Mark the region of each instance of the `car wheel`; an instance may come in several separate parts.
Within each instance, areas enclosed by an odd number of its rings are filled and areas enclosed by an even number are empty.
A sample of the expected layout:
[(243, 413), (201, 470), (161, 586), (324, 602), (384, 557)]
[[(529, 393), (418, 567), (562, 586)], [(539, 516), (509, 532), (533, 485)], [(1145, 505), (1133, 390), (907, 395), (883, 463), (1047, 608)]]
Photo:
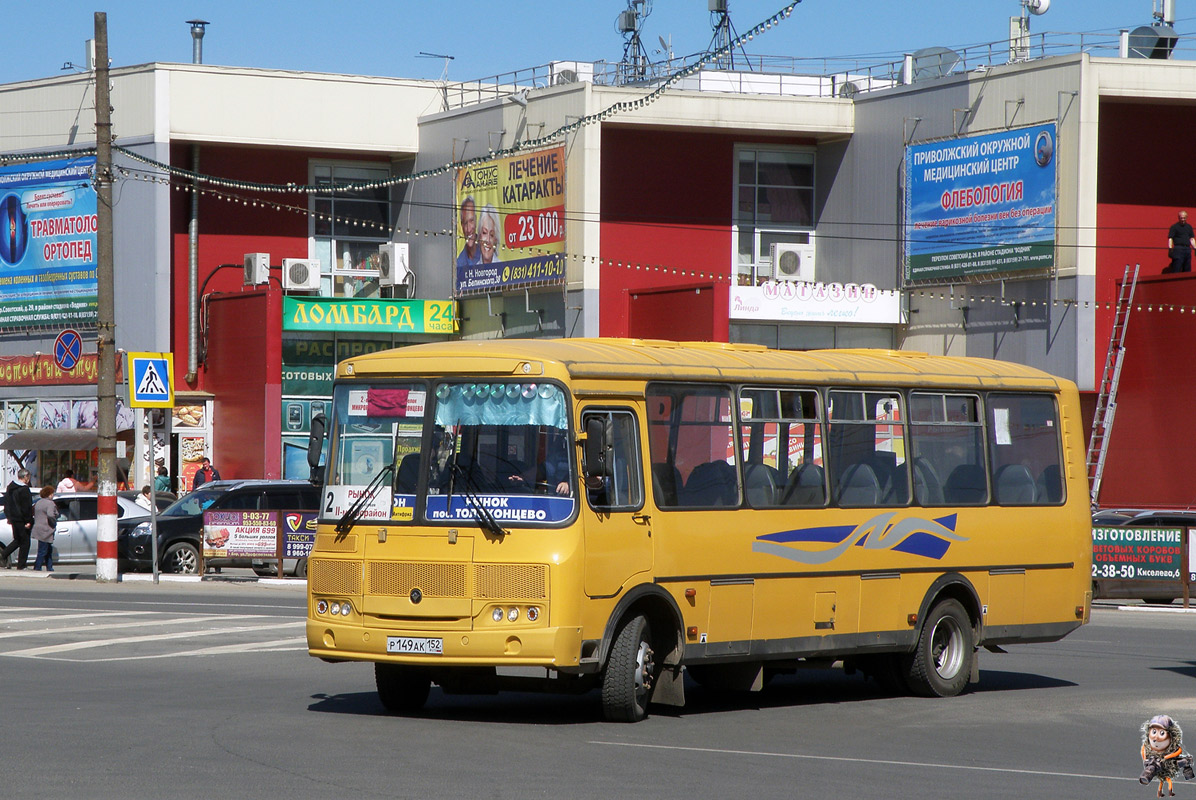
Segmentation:
[(308, 567), (308, 561), (306, 557), (298, 559), (294, 572), (295, 577), (300, 578), (306, 578), (308, 573), (307, 569)]
[(160, 568), (164, 572), (183, 574), (199, 574), (199, 554), (197, 548), (188, 543), (178, 542), (168, 547), (161, 559)]
[(970, 677), (974, 654), (973, 632), (970, 619), (961, 604), (951, 598), (935, 605), (927, 618), (917, 642), (916, 649), (904, 662), (906, 683), (913, 694), (929, 697), (946, 697), (958, 695), (965, 687)]

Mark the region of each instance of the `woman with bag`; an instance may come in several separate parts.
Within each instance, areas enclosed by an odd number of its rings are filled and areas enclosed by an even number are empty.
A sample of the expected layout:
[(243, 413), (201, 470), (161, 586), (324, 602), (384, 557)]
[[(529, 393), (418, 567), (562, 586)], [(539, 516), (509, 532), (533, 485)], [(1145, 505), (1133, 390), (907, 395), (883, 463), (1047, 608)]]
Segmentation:
[(40, 499), (34, 504), (33, 511), (34, 520), (31, 532), (32, 538), (37, 541), (38, 547), (34, 567), (34, 571), (40, 571), (44, 560), (47, 571), (53, 571), (52, 560), (52, 544), (54, 540), (55, 526), (59, 511), (57, 506), (52, 497), (55, 491), (53, 487), (47, 486), (40, 489)]

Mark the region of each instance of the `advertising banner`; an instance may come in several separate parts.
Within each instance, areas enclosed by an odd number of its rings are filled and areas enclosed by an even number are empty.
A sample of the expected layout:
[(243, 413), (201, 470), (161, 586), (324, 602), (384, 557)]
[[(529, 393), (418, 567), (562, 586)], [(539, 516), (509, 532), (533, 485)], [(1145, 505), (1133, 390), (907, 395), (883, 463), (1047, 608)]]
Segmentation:
[(1094, 527), (1092, 531), (1093, 541), (1093, 579), (1181, 580), (1183, 530), (1179, 528)]
[(774, 282), (769, 281), (760, 286), (731, 286), (730, 313), (731, 319), (880, 324), (896, 324), (902, 321), (900, 292), (879, 289), (871, 284), (792, 282), (788, 281)]
[(451, 300), (391, 300), (287, 297), (283, 297), (283, 331), (295, 331), (452, 334), (457, 330), (455, 302)]
[(456, 180), (456, 291), (457, 295), (497, 291), (533, 285), (562, 284), (565, 279), (565, 151), (563, 146), (495, 160), (457, 171)]
[(978, 136), (908, 146), (905, 155), (906, 193), (906, 279), (910, 281), (959, 279), (972, 276), (1044, 269), (1053, 267), (1056, 209), (1055, 127), (1054, 123)]
[(91, 182), (95, 157), (82, 157), (77, 159), (48, 161), (0, 168), (0, 328), (25, 328), (35, 326), (74, 324), (95, 324), (97, 311), (97, 196)]
[(276, 557), (278, 534), (278, 511), (210, 511), (204, 513), (203, 558), (246, 557), (256, 557), (267, 558)]

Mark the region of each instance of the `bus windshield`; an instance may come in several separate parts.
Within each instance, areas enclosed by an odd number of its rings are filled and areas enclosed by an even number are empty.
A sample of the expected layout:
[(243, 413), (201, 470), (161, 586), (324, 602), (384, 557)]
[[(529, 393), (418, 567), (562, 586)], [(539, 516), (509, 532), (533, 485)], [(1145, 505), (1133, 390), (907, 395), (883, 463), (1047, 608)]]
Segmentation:
[(564, 523), (573, 517), (576, 506), (566, 395), (558, 385), (517, 382), (445, 383), (428, 388), (426, 384), (339, 385), (334, 393), (329, 470), (323, 516), (337, 519), (358, 502), (375, 479), (381, 482), (354, 515), (359, 519), (401, 523), (475, 520), (496, 532), (511, 527)]

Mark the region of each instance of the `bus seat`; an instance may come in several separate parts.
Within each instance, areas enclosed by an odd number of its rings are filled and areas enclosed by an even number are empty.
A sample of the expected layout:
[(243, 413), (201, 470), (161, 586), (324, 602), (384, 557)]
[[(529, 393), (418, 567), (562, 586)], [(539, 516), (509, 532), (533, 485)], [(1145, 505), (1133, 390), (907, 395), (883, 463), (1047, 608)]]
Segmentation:
[(1060, 503), (1063, 499), (1063, 486), (1059, 464), (1051, 464), (1044, 468), (1037, 481), (1037, 492), (1039, 501), (1047, 503)]
[(655, 502), (658, 507), (669, 507), (678, 505), (678, 489), (682, 483), (679, 470), (664, 462), (652, 463), (652, 479)]
[(409, 494), (415, 493), (418, 477), (420, 454), (416, 452), (405, 455), (400, 462), (395, 481), (395, 492)]
[(1029, 505), (1036, 502), (1036, 490), (1035, 481), (1029, 469), (1021, 464), (1008, 464), (1001, 467), (997, 472), (995, 478), (995, 493), (997, 503), (1005, 505)]
[(894, 505), (906, 505), (909, 500), (909, 475), (908, 462), (904, 462), (894, 468), (890, 483), (886, 492), (881, 499), (882, 503)]
[(825, 505), (825, 478), (823, 469), (814, 463), (804, 463), (792, 472), (780, 499), (780, 505), (802, 507), (820, 507)]
[(949, 504), (976, 505), (984, 504), (987, 499), (987, 483), (986, 472), (983, 466), (972, 464), (961, 464), (952, 470), (944, 486), (944, 501)]
[(844, 471), (837, 488), (838, 504), (845, 506), (863, 506), (878, 505), (880, 498), (880, 485), (875, 472), (868, 464), (857, 462), (848, 466)]
[(737, 482), (735, 468), (725, 461), (717, 460), (697, 465), (692, 471), (684, 486), (683, 505), (696, 507), (705, 506), (738, 506)]
[(941, 505), (945, 502), (942, 484), (931, 464), (926, 458), (913, 458), (913, 475), (915, 498), (920, 505)]
[(745, 468), (745, 490), (749, 504), (754, 507), (770, 507), (777, 505), (777, 492), (781, 485), (782, 481), (779, 470), (768, 465), (756, 463), (748, 463)]

